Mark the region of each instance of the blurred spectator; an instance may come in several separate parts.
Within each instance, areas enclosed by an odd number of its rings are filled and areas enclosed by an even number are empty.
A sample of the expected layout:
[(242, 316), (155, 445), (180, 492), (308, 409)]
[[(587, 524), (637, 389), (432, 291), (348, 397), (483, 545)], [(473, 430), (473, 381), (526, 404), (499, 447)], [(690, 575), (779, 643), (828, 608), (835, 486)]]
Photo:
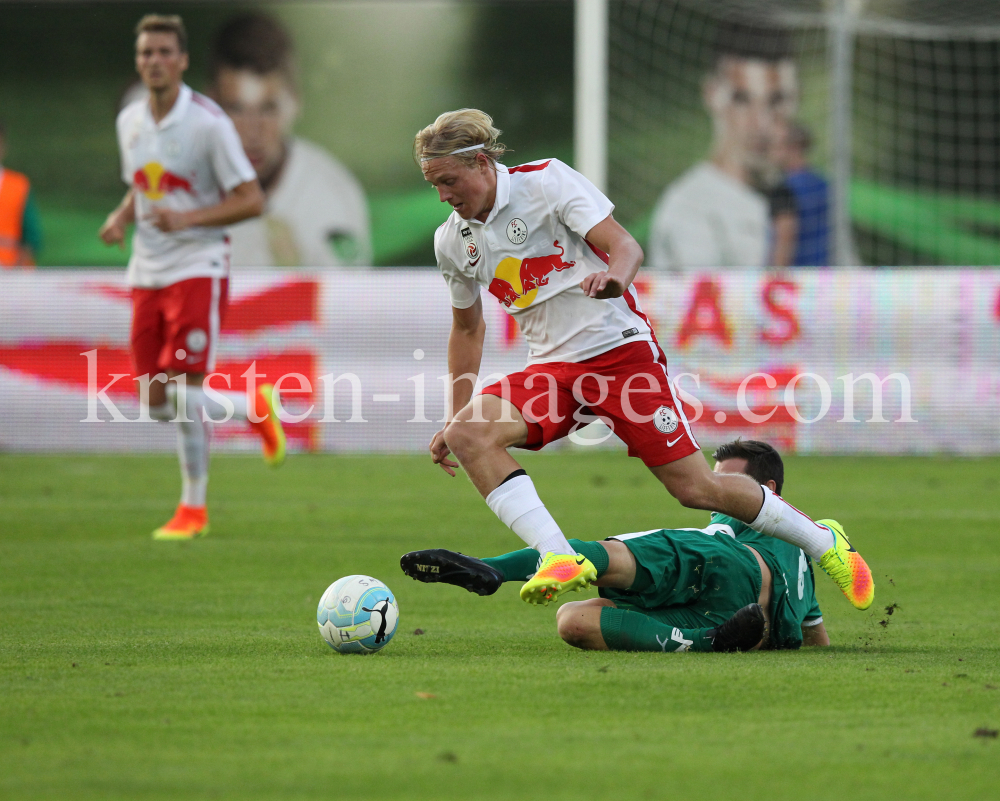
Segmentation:
[(350, 265), (370, 266), (372, 256), (367, 205), (362, 188), (350, 171), (323, 149), (290, 133), (299, 111), (292, 43), (289, 34), (276, 19), (256, 11), (232, 18), (217, 32), (210, 57), (210, 94), (231, 117), (268, 200), (264, 214), (231, 227), (232, 267), (300, 266), (315, 267)]
[(715, 65), (702, 84), (703, 101), (712, 119), (713, 137), (709, 160), (697, 164), (668, 186), (653, 212), (648, 261), (653, 268), (664, 269), (765, 266), (772, 252), (771, 216), (789, 213), (782, 205), (788, 198), (770, 198), (757, 186), (776, 186), (768, 176), (775, 171), (770, 158), (776, 124), (792, 115), (797, 103), (797, 77), (787, 30), (725, 21), (717, 32)]
[(775, 163), (771, 169), (759, 175), (755, 181), (756, 188), (764, 194), (768, 201), (771, 229), (769, 253), (766, 263), (769, 267), (783, 268), (792, 266), (797, 246), (799, 226), (799, 214), (795, 195), (787, 183), (783, 172)]
[(780, 123), (775, 141), (774, 161), (785, 172), (785, 182), (794, 195), (798, 214), (797, 236), (791, 266), (825, 266), (829, 264), (829, 186), (827, 180), (808, 164), (808, 154), (812, 145), (812, 135), (808, 128), (796, 121)]
[(4, 167), (3, 163), (6, 153), (6, 126), (0, 120), (0, 268), (34, 266), (42, 243), (40, 217), (28, 176)]

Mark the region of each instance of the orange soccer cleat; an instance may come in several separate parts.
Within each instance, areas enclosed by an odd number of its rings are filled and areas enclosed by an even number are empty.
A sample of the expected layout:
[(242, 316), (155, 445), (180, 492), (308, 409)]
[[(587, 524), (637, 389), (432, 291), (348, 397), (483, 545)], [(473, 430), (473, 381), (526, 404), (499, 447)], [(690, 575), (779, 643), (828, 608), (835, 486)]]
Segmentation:
[(549, 551), (541, 560), (538, 570), (521, 588), (519, 597), (527, 603), (547, 605), (551, 601), (570, 590), (579, 592), (597, 579), (596, 569), (590, 560), (580, 554), (571, 555), (555, 554)]
[(194, 507), (180, 504), (171, 520), (153, 532), (153, 539), (158, 540), (189, 540), (207, 535), (209, 531), (209, 526), (206, 507)]
[(250, 422), (251, 428), (261, 437), (263, 457), (266, 463), (272, 467), (278, 467), (284, 462), (286, 454), (286, 437), (277, 410), (278, 394), (272, 384), (264, 384), (257, 388), (255, 399), (255, 409), (256, 417), (264, 419), (259, 423)]
[(865, 561), (848, 540), (842, 526), (834, 519), (817, 520), (817, 524), (827, 528), (834, 534), (834, 546), (824, 553), (819, 562), (820, 566), (838, 585), (854, 607), (862, 611), (870, 607), (874, 598), (874, 584), (871, 572)]

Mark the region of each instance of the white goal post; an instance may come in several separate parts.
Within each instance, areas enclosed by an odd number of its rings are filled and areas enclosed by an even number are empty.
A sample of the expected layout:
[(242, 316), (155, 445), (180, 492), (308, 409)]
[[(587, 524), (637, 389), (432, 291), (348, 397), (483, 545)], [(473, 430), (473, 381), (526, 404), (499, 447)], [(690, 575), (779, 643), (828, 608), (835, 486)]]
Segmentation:
[(575, 0), (575, 38), (574, 59), (575, 65), (574, 148), (575, 168), (602, 191), (607, 191), (607, 112), (608, 90), (608, 0)]

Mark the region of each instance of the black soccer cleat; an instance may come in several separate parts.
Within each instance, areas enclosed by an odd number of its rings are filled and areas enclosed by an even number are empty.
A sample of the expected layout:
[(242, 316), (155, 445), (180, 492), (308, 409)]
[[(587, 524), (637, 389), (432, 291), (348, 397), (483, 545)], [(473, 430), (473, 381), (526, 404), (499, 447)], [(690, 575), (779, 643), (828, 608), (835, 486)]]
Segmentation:
[(762, 608), (759, 604), (754, 603), (740, 609), (726, 621), (716, 628), (712, 646), (714, 652), (743, 652), (751, 650), (763, 639), (766, 628), (766, 622)]
[(427, 583), (436, 583), (441, 582), (455, 585), (482, 596), (493, 595), (504, 582), (503, 574), (499, 571), (478, 559), (444, 549), (432, 549), (407, 553), (400, 558), (400, 566), (405, 574), (416, 580)]

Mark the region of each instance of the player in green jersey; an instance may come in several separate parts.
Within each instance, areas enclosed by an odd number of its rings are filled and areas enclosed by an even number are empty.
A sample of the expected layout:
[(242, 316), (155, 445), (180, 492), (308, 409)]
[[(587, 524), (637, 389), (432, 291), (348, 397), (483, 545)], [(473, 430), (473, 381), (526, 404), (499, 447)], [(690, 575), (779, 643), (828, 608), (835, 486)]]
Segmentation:
[[(748, 650), (747, 637), (759, 647), (784, 648), (830, 644), (815, 597), (812, 565), (801, 549), (756, 532), (736, 519), (713, 513), (711, 524), (704, 529), (663, 529), (616, 536), (600, 542), (571, 541), (578, 552), (594, 562), (601, 597), (562, 605), (557, 615), (559, 635), (570, 644), (587, 650), (677, 651)], [(452, 583), (483, 595), (494, 593), (504, 581), (524, 581), (537, 567), (537, 552), (530, 548), (482, 560), (439, 549), (409, 553), (400, 560), (405, 573), (421, 581)], [(738, 440), (720, 447), (714, 454), (718, 473), (745, 473), (780, 495), (783, 482), (783, 464), (779, 454), (767, 443)], [(768, 626), (765, 634), (763, 626), (753, 605), (758, 603)]]

